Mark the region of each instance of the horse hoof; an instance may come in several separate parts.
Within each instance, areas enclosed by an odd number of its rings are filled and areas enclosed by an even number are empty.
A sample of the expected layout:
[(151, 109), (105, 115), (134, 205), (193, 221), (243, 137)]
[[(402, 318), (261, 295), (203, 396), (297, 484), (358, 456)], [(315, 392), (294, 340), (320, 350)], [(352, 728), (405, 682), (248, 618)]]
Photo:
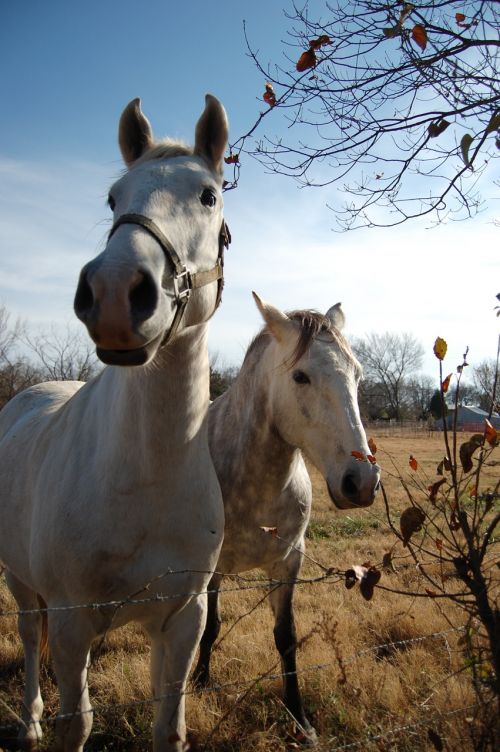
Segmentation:
[(13, 746), (8, 748), (20, 750), (24, 752), (39, 752), (41, 748), (40, 745), (40, 739), (31, 738), (27, 737), (18, 737), (16, 741)]
[(39, 752), (42, 738), (42, 730), (40, 724), (37, 722), (31, 724), (28, 733), (24, 727), (20, 731), (17, 740), (17, 745), (12, 749), (17, 749), (29, 752)]
[(296, 732), (295, 737), (295, 741), (299, 743), (301, 746), (306, 747), (312, 748), (317, 746), (319, 742), (319, 739), (316, 731), (312, 725), (306, 720), (304, 723), (300, 725)]

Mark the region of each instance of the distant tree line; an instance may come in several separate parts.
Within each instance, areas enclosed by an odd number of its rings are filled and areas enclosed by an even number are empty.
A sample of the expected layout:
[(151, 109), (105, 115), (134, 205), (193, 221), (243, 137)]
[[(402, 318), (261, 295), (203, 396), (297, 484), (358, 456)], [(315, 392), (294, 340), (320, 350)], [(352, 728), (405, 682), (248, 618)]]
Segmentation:
[(218, 354), (216, 354), (211, 357), (210, 364), (210, 399), (213, 401), (228, 389), (236, 378), (239, 370), (236, 366), (227, 366), (220, 362), (220, 358)]
[[(437, 380), (421, 373), (424, 349), (414, 335), (387, 332), (383, 334), (372, 333), (363, 338), (356, 338), (352, 343), (353, 349), (363, 367), (364, 375), (359, 391), (359, 401), (363, 421), (384, 420), (425, 420), (438, 410), (436, 394), (440, 392)], [(51, 380), (76, 380), (85, 381), (97, 374), (101, 366), (95, 355), (94, 347), (86, 335), (77, 333), (69, 328), (64, 333), (52, 327), (45, 331), (30, 329), (20, 320), (14, 320), (7, 309), (0, 305), (0, 408), (20, 391), (34, 384)], [(491, 406), (496, 370), (496, 360), (483, 360), (478, 366), (472, 368), (469, 377), (472, 383), (460, 385), (460, 403), (473, 404), (489, 411)], [(218, 355), (213, 355), (210, 364), (210, 398), (214, 400), (228, 389), (237, 376), (238, 367), (225, 365)], [(448, 395), (454, 397), (453, 385)]]
[[(426, 420), (430, 417), (441, 417), (439, 381), (421, 372), (424, 349), (420, 342), (411, 334), (386, 333), (382, 334), (371, 333), (364, 338), (355, 339), (352, 344), (355, 353), (364, 368), (364, 378), (360, 385), (359, 399), (363, 420)], [(492, 405), (497, 409), (494, 391), (498, 380), (496, 359), (483, 360), (468, 373), (471, 383), (460, 383), (459, 404), (470, 404), (489, 411)], [(455, 388), (452, 384), (448, 394), (450, 402), (454, 402)]]
[(74, 380), (85, 381), (97, 373), (100, 367), (91, 342), (88, 338), (72, 331), (69, 327), (64, 333), (53, 327), (46, 331), (31, 331), (20, 319), (14, 320), (5, 306), (0, 306), (0, 407), (25, 388), (44, 381), (61, 380)]

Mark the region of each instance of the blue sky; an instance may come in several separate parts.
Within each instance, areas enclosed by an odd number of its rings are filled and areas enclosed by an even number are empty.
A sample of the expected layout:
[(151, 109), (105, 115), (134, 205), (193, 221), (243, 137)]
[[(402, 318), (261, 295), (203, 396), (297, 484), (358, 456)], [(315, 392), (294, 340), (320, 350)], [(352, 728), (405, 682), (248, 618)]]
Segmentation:
[[(119, 115), (129, 100), (138, 95), (156, 134), (192, 139), (195, 123), (203, 108), (205, 92), (212, 92), (226, 105), (233, 140), (245, 132), (265, 105), (261, 99), (265, 83), (246, 54), (242, 25), (246, 18), (248, 34), (264, 61), (278, 58), (287, 29), (282, 9), (288, 1), (242, 3), (225, 1), (172, 3), (165, 0), (85, 0), (19, 0), (2, 5), (0, 36), (0, 303), (33, 325), (77, 323), (71, 308), (80, 267), (102, 248), (110, 216), (105, 202), (109, 186), (122, 168), (116, 136)], [(238, 364), (261, 321), (251, 298), (251, 290), (284, 309), (308, 307), (324, 310), (341, 300), (347, 317), (347, 335), (361, 336), (371, 331), (411, 331), (427, 349), (424, 370), (431, 375), (438, 373), (431, 349), (436, 335), (448, 339), (451, 371), (468, 344), (471, 364), (495, 355), (498, 323), (492, 312), (499, 286), (499, 229), (491, 223), (499, 204), (492, 185), (484, 186), (490, 209), (474, 221), (426, 229), (423, 222), (390, 229), (373, 229), (344, 234), (333, 232), (334, 220), (326, 205), (340, 200), (340, 191), (334, 186), (324, 190), (299, 190), (290, 180), (266, 174), (261, 166), (244, 159), (240, 188), (225, 194), (226, 214), (234, 239), (226, 261), (226, 285), (223, 304), (211, 326), (210, 347), (228, 364)], [(271, 125), (279, 133), (279, 120)]]

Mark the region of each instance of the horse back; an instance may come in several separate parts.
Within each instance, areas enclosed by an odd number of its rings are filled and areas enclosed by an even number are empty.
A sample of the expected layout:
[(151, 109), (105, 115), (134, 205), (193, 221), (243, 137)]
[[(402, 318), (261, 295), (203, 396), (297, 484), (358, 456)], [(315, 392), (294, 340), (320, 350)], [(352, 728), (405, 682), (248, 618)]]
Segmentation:
[(46, 417), (54, 413), (64, 404), (83, 386), (83, 382), (75, 381), (57, 381), (40, 383), (20, 392), (4, 406), (0, 413), (0, 446), (8, 440), (10, 431), (19, 431), (26, 424), (34, 425), (44, 421)]

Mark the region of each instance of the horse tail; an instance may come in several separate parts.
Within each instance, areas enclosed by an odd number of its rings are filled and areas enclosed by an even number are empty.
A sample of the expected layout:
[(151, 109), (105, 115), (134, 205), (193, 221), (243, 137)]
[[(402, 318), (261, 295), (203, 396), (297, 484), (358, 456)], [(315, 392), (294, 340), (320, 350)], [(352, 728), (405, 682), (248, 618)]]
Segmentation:
[(37, 598), (40, 609), (42, 609), (42, 630), (40, 642), (40, 658), (42, 662), (46, 662), (48, 658), (49, 653), (48, 630), (47, 604), (46, 603), (40, 594), (37, 594)]

